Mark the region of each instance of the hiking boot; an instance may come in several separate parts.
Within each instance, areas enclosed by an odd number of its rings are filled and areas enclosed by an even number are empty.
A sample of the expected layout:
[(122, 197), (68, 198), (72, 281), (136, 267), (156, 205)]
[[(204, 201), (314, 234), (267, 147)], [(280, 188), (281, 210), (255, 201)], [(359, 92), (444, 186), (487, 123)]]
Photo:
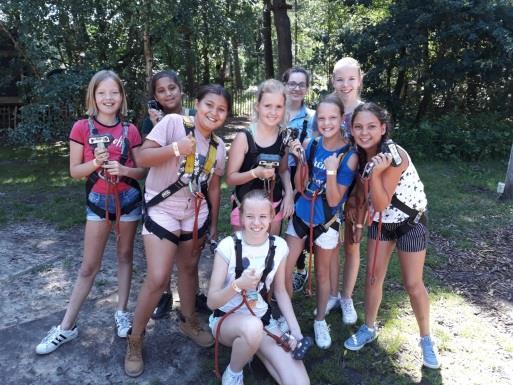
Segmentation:
[(170, 293), (164, 292), (161, 297), (158, 303), (151, 316), (152, 319), (156, 320), (164, 317), (170, 312), (172, 308), (173, 300), (172, 293)]
[(422, 348), (423, 361), (423, 365), (429, 368), (433, 369), (437, 369), (441, 366), (439, 354), (436, 345), (435, 341), (428, 335), (420, 338), (419, 346)]
[(124, 362), (124, 366), (125, 372), (128, 376), (132, 377), (136, 377), (141, 375), (144, 370), (144, 363), (142, 353), (143, 336), (137, 336), (129, 334), (127, 336), (127, 349)]
[(243, 380), (243, 375), (242, 371), (240, 374), (235, 374), (227, 367), (224, 372), (222, 376), (222, 385), (244, 385)]
[(180, 316), (179, 327), (180, 331), (191, 339), (197, 344), (202, 347), (210, 347), (214, 345), (214, 339), (211, 332), (205, 329), (200, 323), (198, 319), (196, 314), (190, 317)]
[(357, 319), (357, 315), (353, 302), (351, 298), (345, 298), (341, 297), (340, 300), (340, 307), (341, 307), (343, 323), (346, 325), (352, 325), (356, 323)]
[(207, 298), (205, 294), (199, 292), (199, 293), (196, 294), (196, 303), (195, 308), (197, 312), (205, 314), (211, 314), (212, 310), (209, 309), (207, 305)]
[(325, 320), (319, 321), (314, 319), (314, 325), (315, 341), (318, 347), (322, 349), (328, 349), (331, 345), (330, 327)]
[[(331, 310), (339, 306), (340, 306), (340, 293), (336, 296), (334, 296), (330, 295), (330, 296), (327, 303), (326, 309), (325, 316), (329, 314)], [(315, 308), (314, 311), (314, 316), (317, 316), (317, 308)]]
[(375, 327), (372, 331), (366, 324), (363, 324), (354, 335), (353, 335), (344, 342), (344, 347), (349, 350), (356, 351), (360, 350), (364, 346), (369, 343), (373, 341), (377, 338), (377, 331)]
[(116, 310), (115, 317), (114, 315), (116, 325), (117, 333), (118, 337), (122, 338), (126, 338), (128, 332), (132, 326), (132, 315), (128, 312), (118, 310), (117, 312)]
[(295, 292), (299, 292), (303, 290), (308, 278), (308, 272), (306, 269), (304, 273), (300, 272), (294, 272), (293, 277), (293, 291)]
[(36, 347), (36, 353), (41, 355), (50, 353), (57, 349), (61, 345), (74, 339), (78, 336), (78, 330), (76, 324), (69, 330), (62, 330), (60, 324), (51, 328), (50, 330), (40, 343)]

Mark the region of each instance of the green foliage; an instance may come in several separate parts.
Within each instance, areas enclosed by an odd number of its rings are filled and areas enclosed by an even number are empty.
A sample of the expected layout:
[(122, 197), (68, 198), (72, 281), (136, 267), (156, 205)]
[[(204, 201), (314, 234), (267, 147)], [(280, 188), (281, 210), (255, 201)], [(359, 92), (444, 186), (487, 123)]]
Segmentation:
[(484, 112), (472, 115), (457, 113), (452, 113), (427, 121), (423, 121), (419, 124), (412, 127), (402, 127), (394, 131), (394, 139), (406, 148), (415, 157), (426, 159), (481, 161), (487, 159), (507, 159), (513, 140), (513, 121), (501, 117), (499, 113)]

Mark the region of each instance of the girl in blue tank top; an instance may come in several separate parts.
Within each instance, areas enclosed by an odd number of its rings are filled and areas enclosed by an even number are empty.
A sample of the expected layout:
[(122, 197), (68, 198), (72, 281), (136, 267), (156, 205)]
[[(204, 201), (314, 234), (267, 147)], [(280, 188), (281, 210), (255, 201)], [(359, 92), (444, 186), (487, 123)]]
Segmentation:
[[(306, 150), (304, 158), (308, 160), (309, 173), (305, 176), (304, 168), (296, 172), (295, 181), (296, 188), (302, 192), (295, 205), (295, 213), (288, 226), (286, 239), (290, 250), (287, 260), (286, 281), (288, 293), (292, 296), (292, 276), (295, 264), (303, 248), (312, 225), (314, 233), (314, 240), (317, 309), (314, 327), (316, 344), (321, 348), (328, 348), (331, 344), (329, 328), (325, 320), (325, 312), (330, 292), (330, 265), (333, 258), (338, 259), (339, 247), (339, 233), (340, 219), (337, 214), (341, 205), (345, 202), (349, 188), (354, 179), (358, 161), (357, 156), (345, 140), (340, 129), (344, 112), (343, 106), (339, 98), (331, 95), (320, 102), (317, 109), (317, 123), (320, 137), (305, 142)], [(303, 148), (297, 139), (291, 145), (291, 153), (300, 159)]]

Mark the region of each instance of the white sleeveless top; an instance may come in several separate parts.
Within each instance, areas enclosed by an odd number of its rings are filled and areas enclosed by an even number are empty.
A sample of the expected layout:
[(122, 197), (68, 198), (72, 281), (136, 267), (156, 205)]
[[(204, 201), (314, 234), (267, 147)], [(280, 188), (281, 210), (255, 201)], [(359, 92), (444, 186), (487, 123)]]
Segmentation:
[[(248, 268), (253, 268), (258, 272), (262, 272), (265, 267), (265, 262), (269, 249), (269, 238), (263, 244), (255, 246), (247, 244), (242, 237), (242, 259), (246, 258), (250, 261)], [(236, 256), (234, 240), (232, 236), (228, 236), (219, 242), (216, 252), (228, 263), (228, 271), (224, 283), (224, 287), (230, 286), (235, 279)], [(280, 263), (287, 257), (289, 250), (287, 245), (284, 239), (278, 236), (274, 236), (275, 251), (273, 268), (266, 277), (266, 287), (269, 289)], [(267, 311), (268, 305), (259, 293), (258, 298), (253, 310), (258, 317), (264, 316)], [(239, 305), (242, 300), (242, 295), (237, 293), (225, 304), (219, 308), (224, 312), (227, 312)], [(236, 311), (242, 314), (251, 314), (245, 305)], [(236, 232), (237, 237), (241, 240), (241, 232)], [(264, 286), (260, 281), (258, 288), (259, 290)]]
[[(425, 210), (427, 206), (427, 199), (424, 190), (424, 186), (418, 175), (417, 171), (412, 162), (410, 156), (405, 152), (408, 158), (409, 164), (406, 170), (403, 171), (395, 191), (398, 199), (409, 207), (416, 210), (421, 211)], [(382, 223), (398, 223), (402, 222), (408, 218), (407, 214), (390, 205), (382, 212)], [(379, 221), (379, 213), (374, 211), (372, 205), (370, 205), (371, 214), (373, 215), (373, 221)]]

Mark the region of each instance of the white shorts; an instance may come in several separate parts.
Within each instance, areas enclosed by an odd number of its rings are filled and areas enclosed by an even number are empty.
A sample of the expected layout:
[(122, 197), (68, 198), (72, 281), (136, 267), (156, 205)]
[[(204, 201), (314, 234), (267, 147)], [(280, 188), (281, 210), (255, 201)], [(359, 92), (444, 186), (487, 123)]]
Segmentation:
[[(339, 232), (334, 229), (330, 227), (327, 231), (321, 234), (314, 242), (315, 244), (323, 249), (328, 250), (333, 250), (338, 246), (339, 242)], [(285, 234), (299, 238), (294, 228), (292, 220), (289, 220), (287, 229)], [(303, 239), (307, 238), (305, 236)]]

